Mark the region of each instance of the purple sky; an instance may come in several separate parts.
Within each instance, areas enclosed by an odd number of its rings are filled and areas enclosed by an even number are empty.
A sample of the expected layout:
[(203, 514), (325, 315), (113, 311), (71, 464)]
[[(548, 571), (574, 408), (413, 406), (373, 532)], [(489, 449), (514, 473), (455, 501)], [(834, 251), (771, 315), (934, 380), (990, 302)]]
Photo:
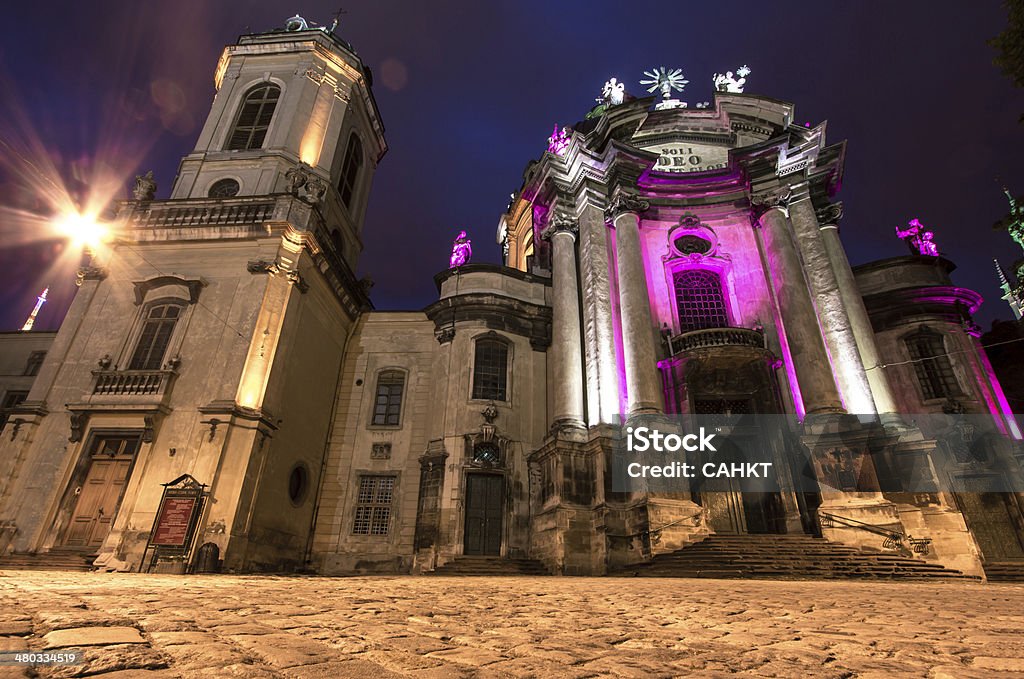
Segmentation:
[[(690, 83), (683, 98), (691, 103), (712, 98), (711, 73), (750, 64), (747, 92), (795, 102), (798, 123), (828, 120), (828, 141), (848, 140), (842, 234), (853, 264), (906, 253), (892, 230), (915, 216), (935, 231), (940, 250), (959, 264), (955, 280), (984, 294), (981, 322), (1010, 316), (996, 286), (992, 258), (999, 255), (1007, 266), (1021, 254), (1006, 234), (990, 230), (1007, 209), (995, 177), (1024, 194), (1023, 94), (991, 64), (993, 53), (984, 41), (1001, 30), (1006, 20), (997, 2), (747, 2), (406, 2), (384, 1), (349, 7), (338, 30), (375, 72), (375, 90), (390, 147), (375, 176), (359, 273), (374, 277), (373, 301), (380, 309), (421, 308), (436, 296), (431, 276), (446, 266), (451, 239), (464, 228), (474, 241), (474, 261), (499, 261), (494, 228), (528, 161), (540, 155), (553, 125), (581, 120), (607, 77), (616, 76), (638, 95), (643, 71), (656, 66), (681, 67)], [(167, 197), (180, 157), (190, 150), (214, 95), (212, 73), (222, 47), (240, 34), (278, 27), (296, 11), (313, 21), (329, 23), (337, 1), (296, 3), (183, 0), (174, 2), (20, 3), (8, 8), (0, 35), (0, 139), (25, 138), (27, 126), (39, 137), (68, 182), (106, 152), (132, 173), (153, 169), (160, 186), (158, 197)], [(60, 244), (17, 246), (28, 235), (17, 224), (0, 224), (7, 245), (0, 249), (0, 329), (19, 328), (42, 286), (53, 290), (37, 327), (56, 328), (74, 292), (71, 272), (50, 268)], [(0, 173), (0, 202), (32, 206), (22, 175)], [(12, 109), (28, 122), (12, 123)]]

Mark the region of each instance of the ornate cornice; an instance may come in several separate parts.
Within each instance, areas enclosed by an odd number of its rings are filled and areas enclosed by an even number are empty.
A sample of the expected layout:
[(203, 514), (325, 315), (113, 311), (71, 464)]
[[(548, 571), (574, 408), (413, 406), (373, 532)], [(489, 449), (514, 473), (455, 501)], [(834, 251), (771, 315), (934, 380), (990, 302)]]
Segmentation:
[(605, 212), (606, 221), (613, 222), (619, 216), (626, 213), (631, 213), (639, 215), (649, 209), (650, 205), (649, 201), (641, 199), (634, 193), (623, 191), (618, 191), (612, 198)]

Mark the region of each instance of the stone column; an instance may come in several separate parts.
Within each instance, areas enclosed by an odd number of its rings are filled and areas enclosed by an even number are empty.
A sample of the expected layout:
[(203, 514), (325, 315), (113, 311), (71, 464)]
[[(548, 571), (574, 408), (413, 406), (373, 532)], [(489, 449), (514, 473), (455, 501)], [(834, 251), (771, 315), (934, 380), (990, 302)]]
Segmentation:
[(890, 385), (884, 370), (878, 368), (880, 362), (873, 328), (856, 281), (839, 236), (838, 223), (842, 216), (842, 203), (833, 203), (818, 212), (821, 238), (834, 272), (843, 304), (846, 309), (852, 331), (878, 413), (889, 414), (896, 413), (897, 409)]
[(803, 268), (789, 222), (788, 203), (789, 191), (784, 193), (764, 194), (750, 198), (753, 205), (765, 209), (759, 220), (772, 285), (776, 295), (780, 315), (806, 413), (813, 414), (843, 411), (828, 355), (822, 340), (814, 305), (803, 272)]
[(578, 225), (567, 217), (556, 216), (542, 233), (542, 238), (552, 243), (553, 314), (552, 343), (549, 351), (554, 381), (554, 425), (582, 427), (584, 423), (582, 353), (580, 312), (576, 256), (575, 247)]
[(798, 250), (799, 250), (825, 344), (832, 359), (832, 368), (846, 411), (856, 414), (874, 414), (876, 409), (859, 349), (832, 261), (827, 251), (811, 199), (805, 183), (799, 188), (801, 195), (790, 200), (788, 207)]
[(606, 218), (614, 223), (616, 234), (616, 259), (618, 267), (619, 296), (624, 358), (628, 398), (628, 415), (663, 412), (662, 393), (657, 366), (657, 355), (639, 232), (639, 213), (647, 209), (650, 204), (627, 193), (618, 192), (606, 212)]

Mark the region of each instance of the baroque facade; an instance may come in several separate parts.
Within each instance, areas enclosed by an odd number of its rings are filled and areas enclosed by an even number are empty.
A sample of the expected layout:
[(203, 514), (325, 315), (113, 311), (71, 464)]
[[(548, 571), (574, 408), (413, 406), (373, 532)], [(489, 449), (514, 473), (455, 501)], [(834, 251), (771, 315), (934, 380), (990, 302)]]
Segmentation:
[[(548, 151), (530, 164), (497, 229), (504, 265), (461, 264), (435, 275), (438, 301), (419, 311), (375, 311), (355, 270), (372, 174), (387, 148), (367, 69), (346, 42), (295, 17), (284, 30), (245, 36), (225, 50), (216, 69), (217, 96), (193, 152), (184, 157), (169, 200), (156, 200), (151, 178), (140, 177), (134, 199), (120, 204), (114, 243), (96, 251), (80, 275), (80, 289), (27, 394), (11, 407), (0, 441), (0, 548), (9, 553), (78, 552), (109, 568), (145, 570), (154, 565), (149, 549), (164, 489), (184, 479), (201, 487), (205, 500), (191, 525), (194, 545), (215, 545), (224, 569), (238, 571), (425, 572), (467, 555), (540, 561), (549, 572), (599, 575), (693, 543), (711, 534), (818, 533), (840, 543), (870, 547), (884, 533), (927, 539), (931, 548), (915, 557), (981, 576), (984, 563), (1023, 560), (1020, 492), (971, 496), (949, 481), (979, 473), (945, 443), (950, 431), (907, 419), (901, 413), (983, 415), (992, 433), (985, 444), (1006, 476), (1020, 475), (1020, 433), (970, 320), (982, 298), (951, 282), (952, 263), (934, 253), (896, 257), (851, 268), (839, 239), (844, 143), (826, 143), (825, 126), (796, 126), (792, 104), (721, 87), (712, 104), (694, 109), (612, 91), (584, 120), (554, 136)], [(776, 490), (712, 484), (669, 493), (615, 488), (611, 461), (629, 421), (684, 414), (789, 415), (792, 424), (768, 445), (782, 473)], [(880, 483), (907, 464), (928, 470), (937, 485), (928, 492), (903, 492)], [(841, 458), (873, 483), (849, 483), (833, 463)], [(794, 482), (800, 459), (818, 482), (812, 490)]]

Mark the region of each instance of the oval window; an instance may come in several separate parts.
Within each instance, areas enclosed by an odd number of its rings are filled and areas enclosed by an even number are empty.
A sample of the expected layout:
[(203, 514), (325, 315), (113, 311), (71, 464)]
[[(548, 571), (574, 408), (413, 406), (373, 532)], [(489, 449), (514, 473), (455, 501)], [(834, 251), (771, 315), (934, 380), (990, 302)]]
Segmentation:
[(696, 253), (705, 254), (709, 252), (711, 248), (711, 243), (703, 238), (693, 235), (684, 235), (674, 241), (675, 248), (682, 254), (687, 255)]
[(288, 481), (288, 494), (293, 505), (298, 506), (302, 504), (305, 499), (308, 487), (308, 472), (305, 466), (301, 464), (297, 464), (292, 469)]

